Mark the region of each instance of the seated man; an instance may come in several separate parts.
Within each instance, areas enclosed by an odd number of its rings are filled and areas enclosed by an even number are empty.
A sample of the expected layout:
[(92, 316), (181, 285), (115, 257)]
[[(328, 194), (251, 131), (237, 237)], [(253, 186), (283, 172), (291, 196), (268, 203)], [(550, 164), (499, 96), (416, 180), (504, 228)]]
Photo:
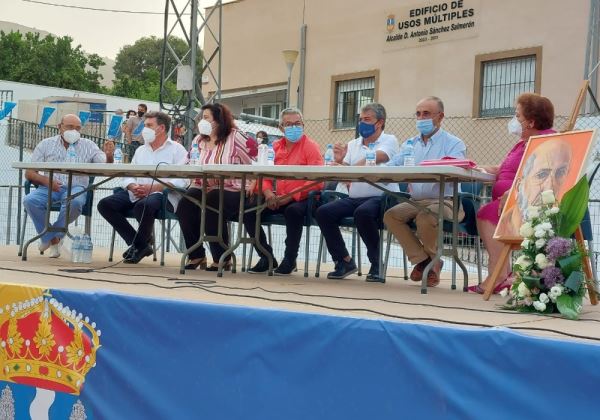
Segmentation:
[[(320, 190), (322, 185), (315, 186), (287, 197), (284, 196), (313, 182), (312, 181), (290, 180), (277, 180), (276, 191), (275, 193), (272, 180), (264, 180), (263, 185), (263, 192), (267, 206), (261, 215), (278, 214), (284, 214), (286, 222), (286, 234), (284, 258), (279, 266), (274, 259), (275, 275), (289, 275), (296, 267), (296, 261), (303, 228), (303, 223), (307, 212), (313, 210), (307, 208), (307, 197), (310, 190)], [(323, 166), (323, 161), (318, 144), (303, 132), (303, 118), (300, 110), (292, 107), (281, 111), (279, 128), (284, 132), (284, 137), (274, 143), (273, 147), (275, 154), (275, 165), (304, 165)], [(261, 257), (257, 264), (247, 271), (251, 273), (263, 273), (268, 271), (268, 259), (257, 247), (257, 251)], [(246, 213), (244, 217), (244, 224), (249, 235), (253, 237), (255, 233), (256, 211)], [(272, 248), (267, 242), (265, 233), (261, 228), (260, 237), (261, 244), (272, 256)]]
[[(164, 186), (150, 178), (130, 178), (124, 178), (122, 185), (124, 190), (111, 195), (100, 200), (97, 207), (102, 216), (109, 222), (130, 247), (123, 255), (125, 263), (137, 264), (141, 259), (152, 254), (152, 249), (149, 243), (153, 230), (154, 221), (162, 205), (162, 193)], [(171, 119), (168, 115), (162, 112), (150, 112), (146, 114), (144, 122), (145, 126), (142, 133), (145, 143), (137, 149), (131, 163), (134, 165), (183, 164), (187, 163), (187, 152), (184, 147), (168, 138)], [(168, 197), (169, 202), (168, 207), (172, 212), (176, 208), (180, 198), (180, 194), (170, 193)], [(173, 179), (162, 180), (175, 188), (184, 188), (187, 184), (187, 180)], [(139, 224), (137, 232), (127, 220), (126, 215), (131, 208)]]
[[(439, 202), (439, 184), (433, 183), (409, 183), (409, 190), (411, 197), (410, 202), (401, 203), (388, 210), (384, 216), (384, 222), (388, 228), (394, 235), (406, 253), (408, 258), (414, 266), (410, 276), (412, 281), (421, 281), (425, 267), (429, 264), (437, 253), (438, 218)], [(411, 139), (414, 146), (414, 161), (416, 165), (425, 160), (439, 159), (447, 156), (461, 159), (465, 158), (466, 147), (462, 140), (442, 129), (441, 124), (444, 117), (444, 106), (440, 99), (432, 96), (420, 100), (416, 107), (416, 127), (420, 134)], [(444, 194), (447, 198), (444, 203), (444, 217), (451, 220), (453, 208), (452, 198), (453, 190), (452, 185), (446, 185)], [(428, 274), (427, 283), (430, 287), (439, 285), (439, 275), (442, 264), (440, 260)], [(406, 143), (404, 143), (399, 154), (389, 164), (397, 166), (403, 165), (403, 154)], [(416, 224), (416, 234), (411, 230), (408, 223), (414, 219)], [(458, 215), (460, 220), (464, 215)]]
[[(63, 117), (58, 125), (59, 135), (41, 140), (34, 150), (31, 162), (67, 162), (67, 150), (72, 144), (75, 151), (75, 157), (69, 157), (70, 162), (83, 163), (102, 163), (106, 162), (106, 156), (95, 143), (80, 136), (81, 122), (77, 115), (69, 114)], [(41, 174), (34, 170), (26, 170), (25, 177), (32, 183), (39, 186), (24, 198), (24, 207), (31, 218), (38, 234), (44, 230), (48, 199), (48, 188), (52, 189), (52, 201), (56, 203), (61, 202), (61, 207), (58, 216), (52, 227), (63, 228), (65, 225), (67, 188), (68, 176), (64, 174), (54, 174), (51, 186), (47, 175)], [(39, 247), (41, 253), (49, 248), (49, 257), (57, 259), (60, 255), (60, 242), (65, 234), (57, 232), (48, 232), (41, 237)], [(69, 223), (71, 223), (79, 216), (86, 201), (86, 194), (81, 194), (70, 201)], [(89, 176), (74, 176), (72, 180), (72, 195), (82, 191), (88, 187)]]
[[(316, 213), (316, 218), (327, 244), (328, 249), (335, 263), (335, 271), (329, 273), (327, 279), (342, 279), (358, 270), (346, 247), (339, 226), (339, 221), (345, 217), (353, 216), (358, 231), (367, 248), (367, 254), (371, 264), (367, 280), (379, 282), (383, 281), (379, 274), (379, 235), (381, 190), (366, 183), (350, 183), (348, 198), (336, 200), (319, 207)], [(338, 143), (334, 147), (334, 156), (336, 164), (355, 166), (366, 165), (366, 152), (370, 144), (374, 144), (376, 152), (376, 164), (387, 163), (398, 151), (398, 141), (395, 136), (384, 133), (386, 117), (385, 108), (377, 102), (363, 106), (360, 114), (359, 131), (360, 137), (351, 141), (345, 147)], [(398, 192), (397, 184), (379, 184), (384, 188)]]

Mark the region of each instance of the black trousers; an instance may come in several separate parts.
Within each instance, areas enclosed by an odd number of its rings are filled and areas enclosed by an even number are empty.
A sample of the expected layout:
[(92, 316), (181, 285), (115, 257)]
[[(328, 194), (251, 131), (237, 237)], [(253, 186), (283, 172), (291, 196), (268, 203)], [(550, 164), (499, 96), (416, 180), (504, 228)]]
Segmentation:
[[(286, 233), (284, 259), (285, 258), (291, 261), (295, 261), (297, 257), (305, 219), (308, 209), (308, 200), (294, 201), (275, 210), (265, 208), (261, 214), (261, 218), (268, 215), (279, 214), (283, 214), (286, 222)], [(244, 214), (244, 224), (249, 236), (253, 237), (255, 233), (256, 211), (252, 211)], [(264, 230), (261, 226), (260, 237), (260, 244), (273, 256), (273, 248), (268, 243)], [(248, 201), (246, 207), (256, 206), (256, 200)], [(255, 247), (261, 257), (265, 255)]]
[[(151, 238), (153, 231), (154, 221), (161, 208), (162, 204), (163, 195), (158, 193), (152, 194), (135, 202), (131, 202), (127, 191), (120, 191), (99, 201), (97, 208), (100, 213), (125, 241), (128, 245), (132, 245), (138, 249), (142, 249), (147, 246)], [(128, 221), (126, 215), (131, 209), (139, 225), (137, 232)], [(172, 205), (168, 202), (167, 207), (172, 211)]]
[(316, 212), (316, 219), (324, 237), (333, 260), (337, 262), (350, 255), (345, 245), (339, 226), (340, 220), (346, 217), (353, 216), (359, 234), (367, 248), (367, 254), (371, 264), (379, 264), (379, 230), (381, 211), (380, 207), (381, 199), (378, 195), (377, 197), (355, 198), (345, 198), (333, 201), (319, 207)]
[[(186, 247), (189, 248), (198, 242), (200, 236), (201, 208), (195, 204), (184, 196), (180, 201), (176, 212)], [(202, 245), (189, 254), (188, 259), (204, 258), (206, 254), (204, 246)], [(202, 189), (198, 188), (189, 188), (186, 192), (186, 194), (199, 201), (202, 199)]]

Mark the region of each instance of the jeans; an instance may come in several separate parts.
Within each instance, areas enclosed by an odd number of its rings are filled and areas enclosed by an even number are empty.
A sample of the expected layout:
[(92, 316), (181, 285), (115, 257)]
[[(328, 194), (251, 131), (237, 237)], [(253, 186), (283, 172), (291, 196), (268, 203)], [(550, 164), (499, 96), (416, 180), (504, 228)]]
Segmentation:
[[(40, 186), (29, 193), (24, 199), (24, 206), (29, 216), (32, 220), (38, 234), (44, 230), (45, 226), (45, 219), (47, 210), (48, 188), (44, 186)], [(52, 202), (61, 204), (60, 210), (56, 220), (50, 227), (65, 228), (66, 211), (67, 185), (62, 185), (59, 192), (52, 192)], [(82, 194), (72, 199), (70, 206), (69, 224), (76, 220), (81, 213), (86, 201), (87, 194)], [(56, 238), (61, 239), (65, 234), (61, 232), (48, 232), (41, 237), (41, 242), (45, 244)], [(84, 190), (83, 186), (72, 186), (71, 193), (72, 195)]]

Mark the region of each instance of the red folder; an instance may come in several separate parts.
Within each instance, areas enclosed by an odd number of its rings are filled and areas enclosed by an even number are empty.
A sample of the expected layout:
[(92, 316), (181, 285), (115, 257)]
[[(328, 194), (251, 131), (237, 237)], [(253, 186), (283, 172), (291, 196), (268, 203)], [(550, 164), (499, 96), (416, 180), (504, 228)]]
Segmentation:
[(425, 160), (419, 163), (420, 166), (432, 166), (447, 165), (460, 167), (466, 169), (471, 169), (477, 167), (476, 163), (470, 160), (466, 159), (459, 159), (447, 156), (440, 159), (434, 160)]

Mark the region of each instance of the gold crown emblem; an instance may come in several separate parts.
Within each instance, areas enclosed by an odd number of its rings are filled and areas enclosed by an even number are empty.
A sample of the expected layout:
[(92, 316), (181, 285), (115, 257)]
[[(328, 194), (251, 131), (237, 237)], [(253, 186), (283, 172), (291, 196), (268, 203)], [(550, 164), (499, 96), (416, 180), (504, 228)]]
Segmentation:
[(96, 325), (80, 313), (47, 296), (40, 296), (0, 308), (0, 375), (13, 382), (56, 391), (79, 395), (88, 371), (95, 366), (96, 352), (100, 346), (99, 339), (101, 331), (96, 329)]

